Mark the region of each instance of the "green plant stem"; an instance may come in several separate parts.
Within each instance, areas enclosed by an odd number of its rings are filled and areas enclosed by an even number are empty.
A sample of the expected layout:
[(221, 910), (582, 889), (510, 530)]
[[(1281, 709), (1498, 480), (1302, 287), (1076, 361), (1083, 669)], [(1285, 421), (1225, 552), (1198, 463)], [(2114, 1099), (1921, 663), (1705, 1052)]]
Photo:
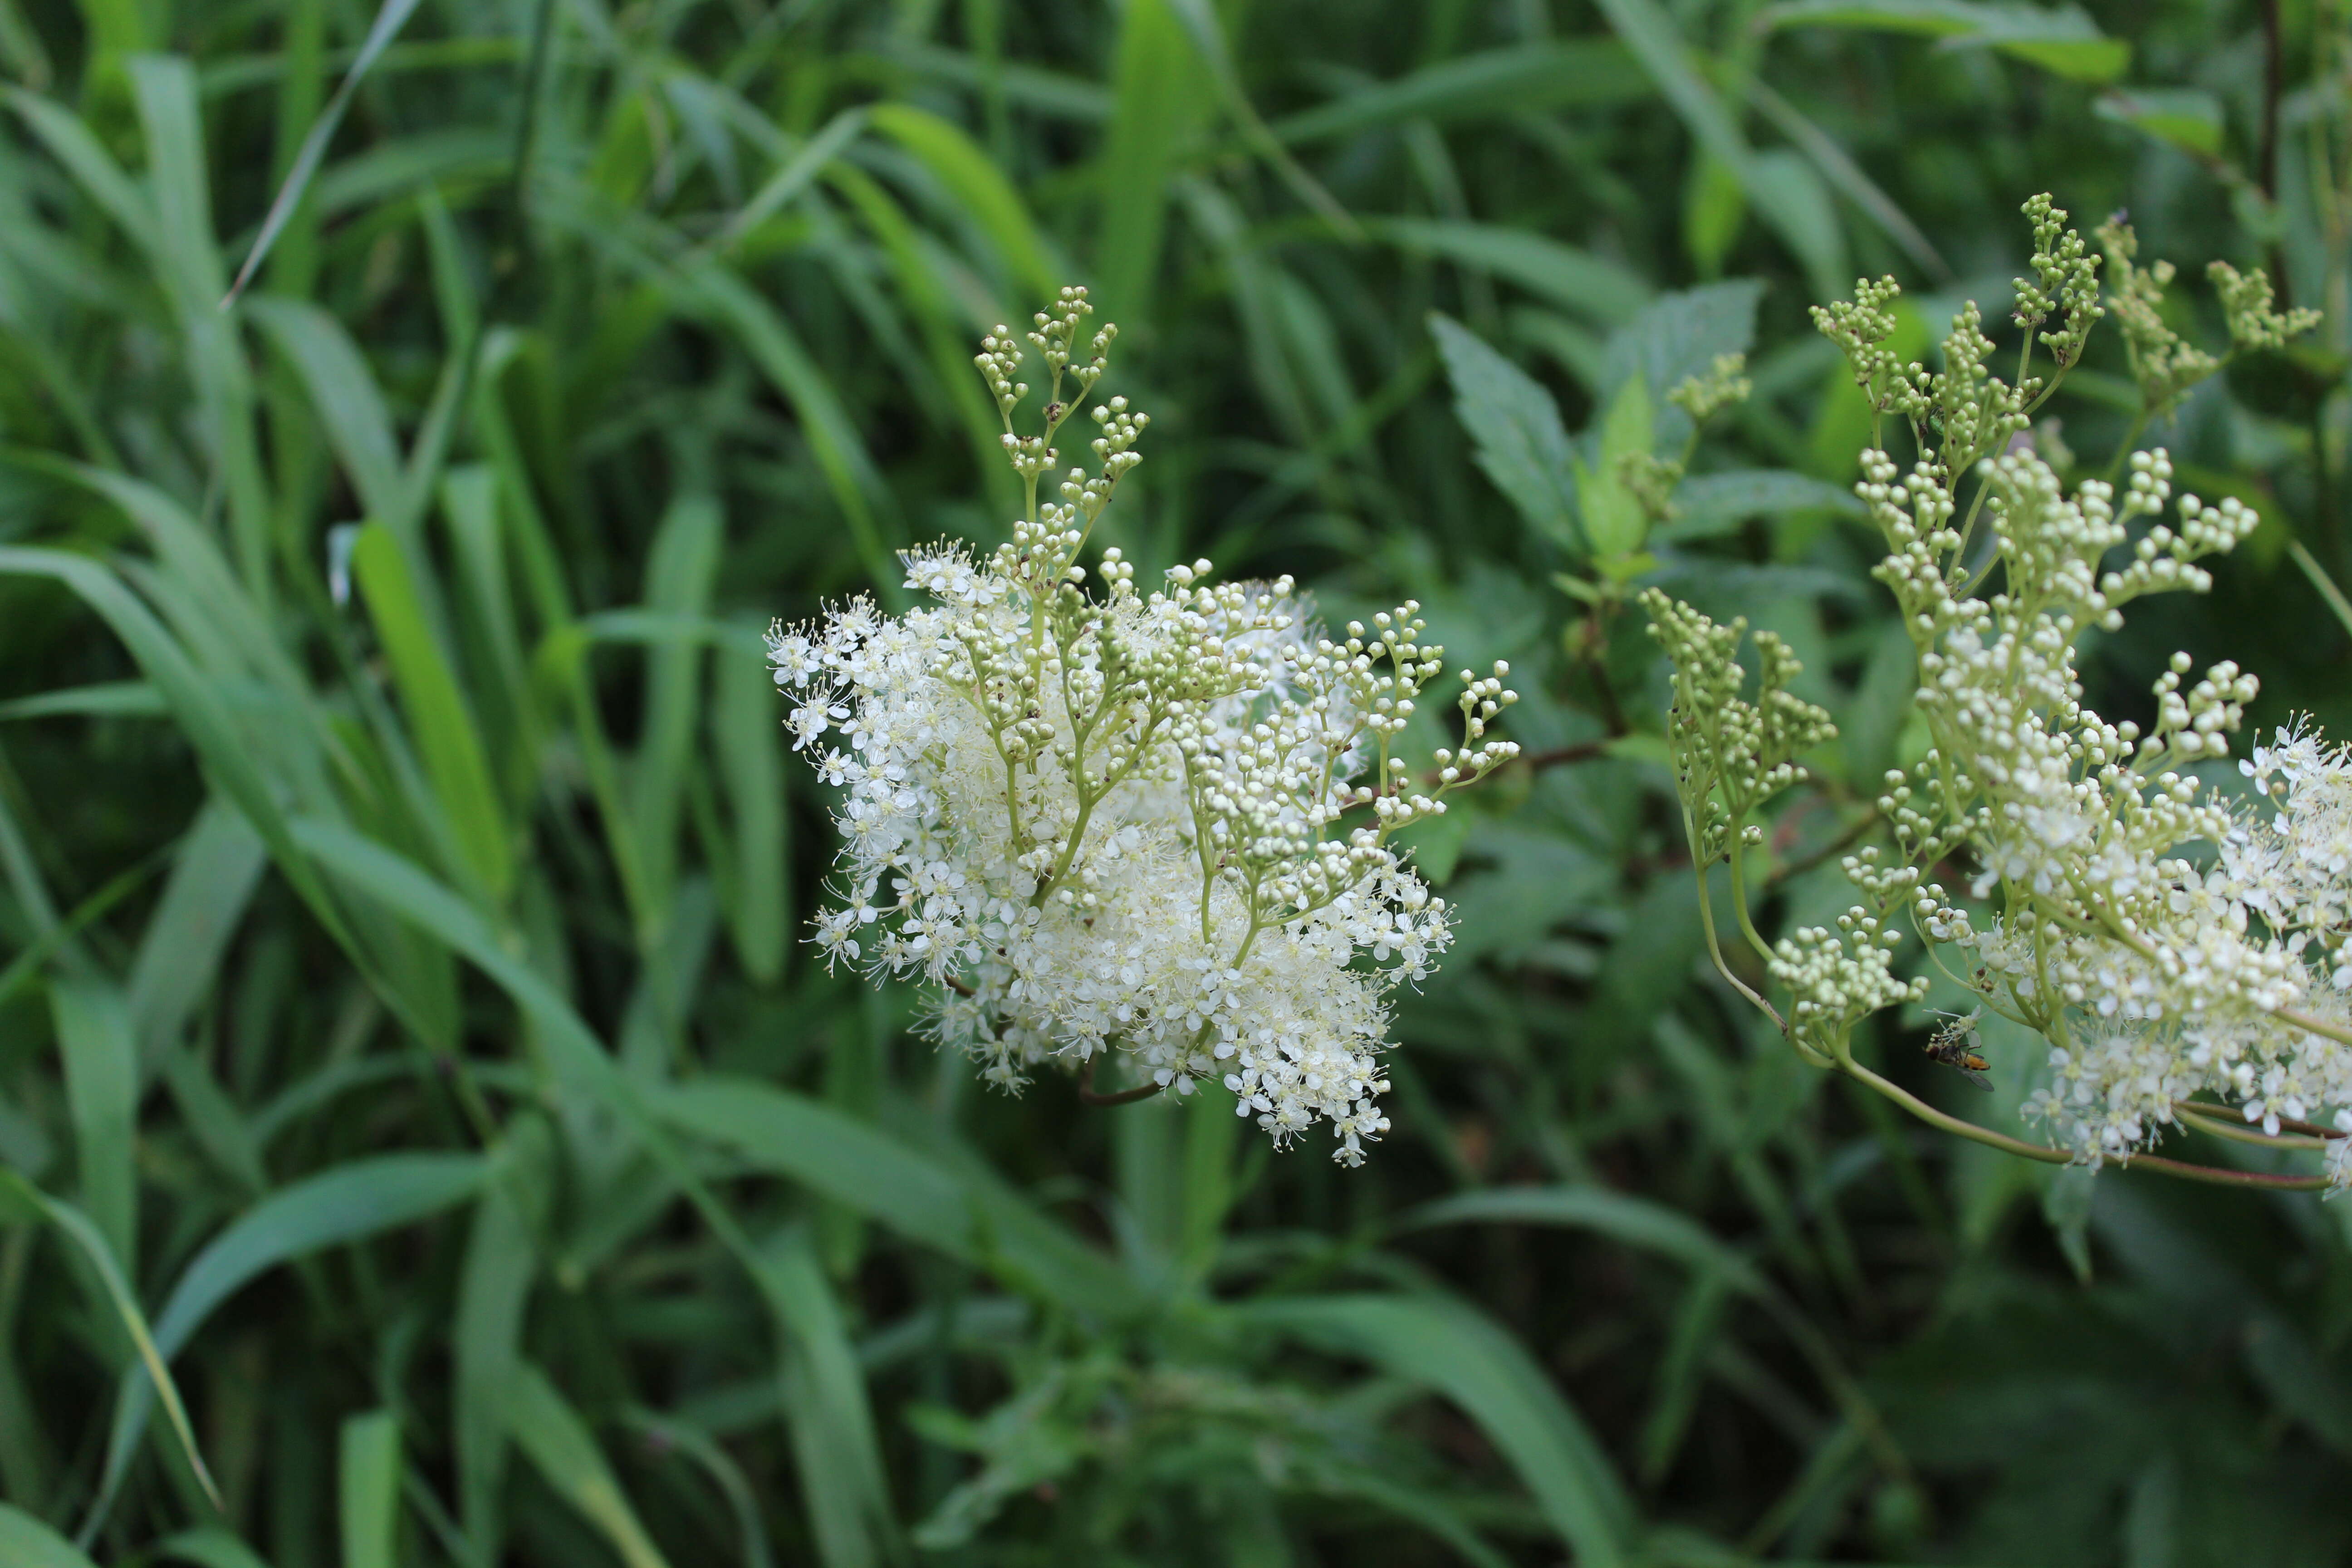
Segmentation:
[(2317, 560), (2300, 540), (2290, 538), (2287, 546), (2289, 555), (2347, 632), (2352, 632), (2352, 604)]

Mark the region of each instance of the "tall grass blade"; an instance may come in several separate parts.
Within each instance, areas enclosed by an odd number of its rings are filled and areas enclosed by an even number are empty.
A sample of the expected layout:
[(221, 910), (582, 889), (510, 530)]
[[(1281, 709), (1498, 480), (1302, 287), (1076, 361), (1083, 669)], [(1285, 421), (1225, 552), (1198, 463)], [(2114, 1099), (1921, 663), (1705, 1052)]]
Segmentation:
[(0, 1561), (14, 1568), (97, 1568), (90, 1559), (75, 1546), (31, 1515), (11, 1505), (0, 1502)]
[(553, 1146), (546, 1121), (531, 1115), (513, 1121), (496, 1157), (497, 1165), (477, 1205), (460, 1273), (452, 1336), (454, 1359), (453, 1420), (459, 1517), (479, 1568), (499, 1562), (503, 1535), (502, 1494), (507, 1469), (509, 1399), (521, 1355), (525, 1312), (541, 1262), (535, 1235), (551, 1199)]
[(81, 1201), (126, 1278), (137, 1272), (137, 1196), (135, 1165), (139, 1073), (129, 1014), (121, 991), (110, 983), (61, 977), (51, 984), (52, 1016), (63, 1056), (68, 1099), (74, 1129)]
[(1167, 0), (1130, 0), (1122, 16), (1113, 68), (1114, 111), (1098, 164), (1101, 205), (1093, 256), (1099, 303), (1114, 318), (1139, 324), (1152, 320), (1154, 284), (1160, 267), (1170, 175), (1205, 127), (1205, 68)]
[(922, 163), (992, 240), (1002, 262), (1006, 281), (1021, 302), (1049, 300), (1066, 278), (1066, 266), (1053, 258), (1051, 247), (1017, 190), (985, 152), (958, 127), (932, 113), (906, 103), (883, 103), (867, 110), (872, 128), (894, 140)]
[[(156, 1321), (154, 1354), (168, 1363), (228, 1297), (267, 1269), (331, 1246), (353, 1243), (442, 1211), (478, 1191), (487, 1166), (477, 1154), (393, 1153), (350, 1161), (279, 1190), (247, 1210), (203, 1248), (183, 1271)], [(85, 1532), (91, 1533), (105, 1518), (144, 1426), (154, 1392), (151, 1365), (127, 1373), (120, 1389), (104, 1470)]]
[(585, 1423), (539, 1368), (524, 1363), (510, 1383), (508, 1409), (509, 1434), (553, 1492), (601, 1531), (627, 1568), (668, 1568), (668, 1563), (646, 1530)]
[(1394, 1376), (1440, 1391), (1469, 1415), (1517, 1472), (1553, 1528), (1584, 1568), (1621, 1568), (1634, 1562), (1634, 1507), (1601, 1446), (1524, 1349), (1491, 1321), (1465, 1306), (1439, 1299), (1354, 1295), (1264, 1300), (1235, 1309), (1244, 1321), (1333, 1350), (1364, 1356)]
[(193, 1563), (198, 1568), (270, 1568), (270, 1564), (235, 1535), (217, 1528), (210, 1527), (176, 1533), (157, 1543), (153, 1550), (160, 1560)]
[[(217, 1508), (221, 1500), (199, 1448), (180, 1393), (168, 1370), (167, 1357), (161, 1350), (104, 1237), (86, 1215), (74, 1206), (48, 1195), (15, 1171), (0, 1167), (0, 1217), (45, 1219), (69, 1240), (92, 1269), (104, 1300), (100, 1305), (120, 1321), (135, 1348), (145, 1375), (159, 1393), (168, 1421), (195, 1477)], [(86, 1536), (103, 1517), (103, 1507), (93, 1510)]]
[(339, 1527), (342, 1568), (399, 1568), (400, 1559), (396, 1544), (402, 1459), (398, 1417), (391, 1411), (376, 1410), (352, 1416), (341, 1425), (339, 1452)]
[(722, 645), (712, 675), (712, 728), (719, 778), (732, 823), (728, 855), (712, 857), (738, 960), (755, 984), (772, 985), (782, 975), (790, 923), (782, 729), (777, 719), (775, 689), (766, 660)]
[(407, 559), (391, 531), (380, 522), (363, 528), (352, 553), (353, 573), (382, 644), (439, 808), (445, 813), (458, 853), (458, 868), (495, 902), (503, 902), (512, 886), (513, 847), (475, 718), (432, 626)]
[(233, 283), (219, 302), (221, 310), (231, 308), (269, 253), (297, 209), (359, 85), (416, 9), (421, 0), (384, 0), (352, 66), (304, 141), (271, 204), (258, 233)]
[(133, 957), (127, 987), (131, 1021), (138, 1044), (142, 1079), (152, 1074), (174, 1037), (219, 976), (222, 961), (250, 901), (267, 858), (266, 846), (236, 809), (209, 797), (179, 850), (176, 863)]
[(711, 1076), (664, 1091), (653, 1103), (665, 1122), (732, 1152), (753, 1167), (788, 1177), (951, 1258), (998, 1272), (1011, 1283), (1073, 1310), (1108, 1317), (1131, 1315), (1148, 1304), (1139, 1286), (1106, 1257), (995, 1183), (929, 1157), (916, 1147), (824, 1104), (765, 1084)]

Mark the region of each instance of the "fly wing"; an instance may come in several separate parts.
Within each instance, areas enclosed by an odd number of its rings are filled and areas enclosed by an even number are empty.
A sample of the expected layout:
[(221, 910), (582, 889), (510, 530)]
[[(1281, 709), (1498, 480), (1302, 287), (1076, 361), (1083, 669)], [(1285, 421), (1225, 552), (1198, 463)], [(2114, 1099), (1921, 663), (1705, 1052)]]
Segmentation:
[(1979, 1089), (1987, 1092), (1994, 1092), (1994, 1087), (1984, 1072), (1965, 1067), (1961, 1067), (1957, 1069), (1969, 1081)]

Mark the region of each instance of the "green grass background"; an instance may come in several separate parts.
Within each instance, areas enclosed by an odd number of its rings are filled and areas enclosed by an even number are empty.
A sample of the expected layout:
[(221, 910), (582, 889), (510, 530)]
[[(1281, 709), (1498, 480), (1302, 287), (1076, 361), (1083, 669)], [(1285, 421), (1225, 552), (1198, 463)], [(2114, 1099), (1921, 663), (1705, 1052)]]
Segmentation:
[[(2346, 639), (2288, 546), (2346, 575), (2347, 40), (2341, 0), (2115, 0), (2065, 12), (1946, 0), (0, 0), (0, 1564), (526, 1565), (1710, 1564), (1770, 1560), (2176, 1568), (2352, 1561), (2352, 1206), (2043, 1170), (1938, 1138), (1802, 1068), (1706, 978), (1664, 771), (1633, 752), (1499, 780), (1423, 858), (1462, 913), (1460, 950), (1403, 1012), (1389, 1137), (1360, 1173), (1266, 1149), (1217, 1102), (1086, 1110), (1059, 1079), (998, 1097), (910, 1033), (910, 997), (824, 973), (799, 942), (829, 850), (821, 795), (785, 749), (759, 631), (894, 578), (891, 551), (945, 533), (1001, 539), (1016, 507), (971, 344), (1075, 279), (1124, 328), (1111, 379), (1155, 424), (1102, 533), (1150, 571), (1205, 552), (1234, 574), (1297, 573), (1339, 616), (1413, 594), (1462, 663), (1513, 659), (1530, 751), (1656, 727), (1661, 675), (1635, 626), (1596, 627), (1550, 576), (1570, 563), (1478, 470), (1427, 321), (1442, 310), (1502, 349), (1587, 424), (1616, 332), (1659, 295), (1730, 278), (1761, 281), (1750, 401), (1708, 437), (1700, 468), (1781, 468), (1844, 485), (1867, 422), (1803, 310), (1865, 272), (1905, 279), (1918, 353), (1965, 297), (1998, 319), (2026, 250), (2017, 204), (2049, 188), (2084, 228), (2118, 207), (2183, 271), (2179, 324), (2215, 338), (2203, 262), (2269, 263), (2329, 321), (2296, 352), (2232, 366), (2162, 429), (2189, 489), (2246, 496), (2269, 520), (2203, 603), (2153, 605), (2089, 655), (2101, 702), (2130, 714), (2174, 646), (2262, 672), (2261, 721), (2352, 721)], [(1843, 907), (1829, 847), (1899, 744), (1910, 676), (1861, 531), (1821, 507), (1742, 520), (1665, 552), (1675, 590), (1789, 636), (1846, 732), (1778, 820), (1772, 921)], [(2103, 460), (2129, 416), (2112, 338), (2054, 405), (2069, 444)], [(1865, 1047), (1947, 1104), (1911, 1016)], [(2035, 1047), (1990, 1035), (2012, 1108)]]

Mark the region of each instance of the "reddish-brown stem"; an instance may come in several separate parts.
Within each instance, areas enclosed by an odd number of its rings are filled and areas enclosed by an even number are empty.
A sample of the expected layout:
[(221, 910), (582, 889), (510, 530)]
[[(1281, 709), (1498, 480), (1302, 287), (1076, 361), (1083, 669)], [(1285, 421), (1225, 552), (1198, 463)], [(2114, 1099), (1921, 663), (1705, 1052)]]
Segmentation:
[[(2333, 1140), (2345, 1138), (2348, 1135), (2342, 1131), (2305, 1121), (2281, 1116), (2276, 1119), (2282, 1128), (2305, 1135)], [(2179, 1109), (2230, 1121), (2242, 1120), (2242, 1112), (2237, 1108), (2193, 1100), (2178, 1101)]]
[(1097, 1054), (1087, 1058), (1077, 1086), (1077, 1093), (1082, 1102), (1091, 1106), (1112, 1106), (1142, 1100), (1163, 1092), (1165, 1086), (1155, 1082), (1138, 1086), (1126, 1090), (1105, 1093), (1097, 1091), (1093, 1087), (1097, 1067), (1101, 1056)]
[(2147, 1167), (2178, 1178), (2210, 1184), (2248, 1188), (2284, 1191), (2315, 1191), (2326, 1188), (2329, 1179), (2324, 1175), (2298, 1176), (2264, 1174), (2198, 1164), (2149, 1154), (2137, 1154), (2122, 1163), (2126, 1170)]

